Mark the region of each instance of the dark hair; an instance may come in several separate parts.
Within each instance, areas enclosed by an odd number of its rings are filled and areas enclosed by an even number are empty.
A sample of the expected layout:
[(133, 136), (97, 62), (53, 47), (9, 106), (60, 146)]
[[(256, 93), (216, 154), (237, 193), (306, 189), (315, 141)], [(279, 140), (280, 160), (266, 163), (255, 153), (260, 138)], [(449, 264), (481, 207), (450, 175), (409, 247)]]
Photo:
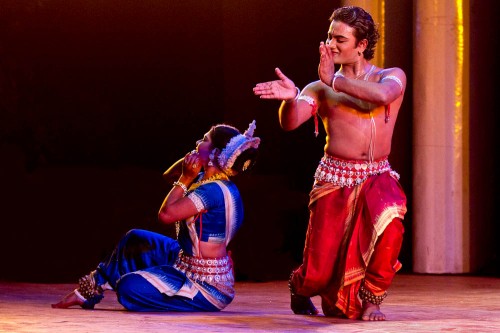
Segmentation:
[(375, 47), (380, 35), (370, 14), (360, 7), (352, 6), (347, 6), (336, 9), (330, 17), (330, 22), (334, 20), (336, 21), (340, 21), (348, 25), (354, 29), (354, 35), (356, 38), (356, 44), (362, 40), (367, 39), (368, 43), (366, 48), (363, 53), (365, 59), (370, 60), (374, 57)]
[[(233, 137), (241, 133), (238, 129), (230, 125), (224, 124), (218, 124), (220, 125), (213, 126), (210, 132), (210, 136), (213, 148), (217, 148), (222, 151)], [(242, 152), (236, 159), (234, 163), (230, 169), (237, 173), (241, 173), (249, 170), (255, 164), (257, 157), (258, 153), (258, 149), (251, 147)]]

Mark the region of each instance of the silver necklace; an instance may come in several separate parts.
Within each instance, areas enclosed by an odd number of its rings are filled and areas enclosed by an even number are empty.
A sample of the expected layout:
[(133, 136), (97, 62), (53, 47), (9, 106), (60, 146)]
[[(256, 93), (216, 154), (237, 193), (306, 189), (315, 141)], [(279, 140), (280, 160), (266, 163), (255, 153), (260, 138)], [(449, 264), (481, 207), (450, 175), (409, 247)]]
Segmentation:
[[(369, 80), (368, 79), (371, 75), (375, 69), (375, 65), (372, 65), (369, 71), (365, 73), (366, 72), (363, 72), (352, 79), (358, 80), (363, 74), (365, 75), (363, 79), (365, 81)], [(344, 74), (340, 72), (340, 70), (334, 74), (334, 76), (343, 77), (345, 78), (345, 76)]]

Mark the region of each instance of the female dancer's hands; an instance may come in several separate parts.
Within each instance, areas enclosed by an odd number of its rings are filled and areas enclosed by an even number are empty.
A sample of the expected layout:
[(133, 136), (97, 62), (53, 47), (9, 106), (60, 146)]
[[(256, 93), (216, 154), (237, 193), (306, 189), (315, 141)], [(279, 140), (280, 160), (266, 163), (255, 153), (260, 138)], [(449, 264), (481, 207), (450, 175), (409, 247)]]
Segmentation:
[(202, 166), (201, 161), (199, 157), (197, 152), (194, 150), (185, 155), (182, 165), (182, 177), (184, 177), (192, 181), (195, 179), (201, 170)]
[(297, 96), (298, 91), (293, 81), (291, 80), (282, 73), (279, 68), (275, 68), (275, 72), (279, 79), (279, 80), (270, 81), (261, 83), (257, 83), (253, 90), (254, 94), (258, 96), (262, 99), (271, 99), (288, 100), (293, 99)]

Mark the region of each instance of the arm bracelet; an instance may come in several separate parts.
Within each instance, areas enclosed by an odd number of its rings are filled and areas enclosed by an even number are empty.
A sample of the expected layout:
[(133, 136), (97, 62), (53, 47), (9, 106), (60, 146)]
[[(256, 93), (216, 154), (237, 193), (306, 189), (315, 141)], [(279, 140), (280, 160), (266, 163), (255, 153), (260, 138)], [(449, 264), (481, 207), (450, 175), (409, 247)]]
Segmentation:
[(295, 87), (295, 88), (297, 92), (296, 96), (292, 99), (285, 100), (285, 103), (287, 103), (298, 100), (299, 97), (301, 92), (299, 88), (297, 87)]
[(335, 89), (335, 80), (340, 76), (336, 75), (335, 75), (332, 81), (332, 82), (331, 86), (334, 92), (339, 93), (339, 91)]
[(188, 190), (186, 186), (186, 185), (179, 181), (175, 181), (172, 185), (174, 186), (178, 186), (182, 188), (183, 192), (184, 197), (187, 194)]
[(403, 85), (401, 80), (397, 77), (393, 75), (390, 75), (385, 77), (379, 82), (383, 82), (387, 80), (392, 80), (398, 84), (400, 88), (401, 93), (403, 93)]

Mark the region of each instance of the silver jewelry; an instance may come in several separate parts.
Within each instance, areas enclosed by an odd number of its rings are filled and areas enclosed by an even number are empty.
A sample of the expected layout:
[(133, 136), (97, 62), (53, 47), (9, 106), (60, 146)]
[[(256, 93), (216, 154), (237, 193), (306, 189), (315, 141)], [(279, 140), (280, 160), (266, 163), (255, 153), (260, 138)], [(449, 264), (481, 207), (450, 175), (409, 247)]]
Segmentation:
[(186, 186), (186, 185), (179, 181), (175, 181), (172, 185), (175, 186), (180, 186), (183, 191), (183, 195), (185, 196), (187, 194), (188, 190)]
[(297, 91), (296, 96), (292, 99), (285, 100), (286, 103), (291, 103), (289, 102), (297, 101), (300, 95), (301, 91), (298, 87), (295, 87), (296, 91)]
[(336, 75), (338, 74), (334, 75), (334, 77), (332, 81), (332, 85), (331, 86), (334, 92), (339, 93), (339, 91), (335, 89), (335, 80), (340, 76), (344, 77), (343, 76), (342, 74)]
[(213, 165), (214, 167), (214, 163), (213, 163), (215, 156), (215, 151), (217, 150), (213, 149), (215, 150), (212, 150), (211, 154), (210, 152), (208, 166), (212, 167)]
[(298, 100), (303, 100), (307, 102), (311, 107), (312, 108), (311, 113), (314, 119), (315, 129), (315, 133), (316, 137), (317, 137), (319, 133), (318, 128), (318, 111), (317, 113), (318, 106), (316, 103), (315, 99), (307, 95), (301, 95)]
[(316, 104), (315, 99), (307, 95), (303, 95), (299, 97), (298, 100), (303, 100), (307, 102), (310, 106), (314, 107)]
[(403, 85), (400, 79), (397, 77), (393, 75), (390, 75), (385, 77), (379, 82), (383, 82), (387, 80), (392, 80), (396, 82), (400, 87), (401, 93), (403, 92)]
[(376, 68), (375, 65), (372, 65), (370, 69), (366, 74), (364, 77), (364, 81), (367, 81), (368, 79), (371, 75), (375, 69)]
[(231, 138), (228, 144), (222, 150), (218, 156), (218, 164), (221, 169), (226, 175), (231, 176), (237, 174), (231, 169), (235, 161), (240, 154), (244, 151), (249, 148), (258, 148), (261, 139), (257, 137), (253, 137), (254, 131), (256, 127), (255, 120), (249, 124), (248, 128), (243, 134), (239, 134)]

